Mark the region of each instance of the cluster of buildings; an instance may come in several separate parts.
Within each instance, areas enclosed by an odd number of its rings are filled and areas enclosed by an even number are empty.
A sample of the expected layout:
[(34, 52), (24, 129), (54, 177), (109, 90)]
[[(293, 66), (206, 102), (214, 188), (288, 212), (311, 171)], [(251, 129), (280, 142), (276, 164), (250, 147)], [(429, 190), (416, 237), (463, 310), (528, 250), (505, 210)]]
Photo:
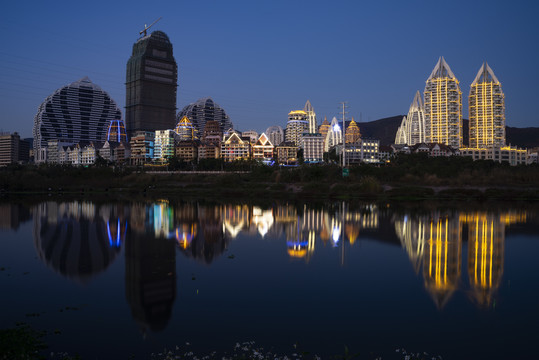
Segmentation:
[[(379, 141), (362, 139), (358, 124), (352, 119), (344, 131), (335, 117), (329, 124), (326, 119), (319, 125), (312, 105), (308, 100), (304, 109), (289, 112), (287, 126), (271, 126), (262, 135), (253, 130), (240, 132), (234, 129), (232, 121), (223, 109), (209, 97), (197, 100), (176, 113), (176, 95), (178, 75), (178, 68), (173, 55), (173, 47), (167, 35), (159, 30), (148, 35), (144, 34), (133, 46), (132, 54), (127, 63), (125, 122), (116, 103), (105, 91), (85, 77), (59, 89), (45, 99), (34, 118), (33, 137), (27, 146), (31, 146), (29, 158), (36, 163), (54, 163), (86, 166), (95, 163), (98, 158), (133, 165), (165, 164), (171, 156), (186, 162), (196, 162), (203, 159), (222, 159), (226, 162), (249, 159), (256, 159), (268, 164), (273, 163), (292, 165), (302, 162), (309, 163), (320, 163), (324, 161), (324, 154), (335, 148), (338, 154), (342, 153), (344, 139), (347, 163), (378, 162)], [(11, 157), (6, 163), (17, 162), (24, 159)]]
[(499, 162), (508, 162), (512, 165), (526, 164), (537, 161), (537, 153), (533, 153), (506, 144), (505, 119), (505, 102), (501, 84), (486, 61), (481, 67), (471, 85), (468, 98), (469, 112), (469, 145), (463, 144), (462, 93), (457, 79), (444, 58), (440, 58), (427, 80), (422, 99), (421, 94), (417, 91), (411, 105), (407, 116), (403, 117), (402, 122), (396, 134), (394, 150), (398, 152), (430, 152), (434, 156), (445, 156), (454, 155), (469, 156), (476, 160), (491, 160)]
[(527, 151), (506, 145), (504, 96), (499, 81), (485, 62), (471, 85), (469, 98), (470, 118), (470, 147), (463, 145), (462, 122), (462, 95), (458, 81), (442, 56), (427, 80), (423, 99), (418, 91), (396, 134), (395, 144), (391, 147), (380, 146), (380, 140), (363, 138), (357, 122), (325, 118), (319, 125), (314, 108), (308, 99), (303, 109), (290, 111), (286, 127), (270, 126), (262, 135), (253, 130), (240, 132), (234, 129), (231, 119), (222, 108), (209, 97), (200, 99), (176, 113), (176, 94), (178, 78), (178, 67), (173, 55), (173, 46), (166, 34), (155, 30), (149, 36), (145, 33), (133, 46), (132, 54), (127, 63), (125, 122), (116, 103), (105, 91), (85, 77), (55, 91), (39, 107), (34, 119), (33, 138), (23, 140), (16, 134), (0, 135), (0, 165), (29, 161), (87, 166), (94, 163), (100, 158), (110, 162), (140, 166), (152, 164), (166, 164), (172, 156), (183, 162), (197, 162), (203, 159), (221, 159), (226, 162), (250, 159), (256, 159), (268, 164), (294, 165), (300, 163), (313, 164), (337, 160), (344, 165), (385, 162), (396, 152), (428, 152), (434, 156), (464, 155), (479, 159), (509, 162), (514, 165), (537, 161), (537, 153), (533, 158)]

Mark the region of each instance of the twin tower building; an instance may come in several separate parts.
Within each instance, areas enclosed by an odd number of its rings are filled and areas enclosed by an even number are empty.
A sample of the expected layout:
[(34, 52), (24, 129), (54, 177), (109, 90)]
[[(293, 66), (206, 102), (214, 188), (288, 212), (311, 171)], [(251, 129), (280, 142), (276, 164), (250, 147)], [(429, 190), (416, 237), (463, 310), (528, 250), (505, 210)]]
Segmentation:
[[(410, 107), (408, 115), (404, 117), (396, 135), (395, 144), (414, 145), (420, 143), (438, 143), (448, 145), (456, 149), (466, 147), (463, 142), (462, 101), (462, 93), (457, 79), (443, 57), (441, 57), (426, 82), (423, 101), (419, 92), (417, 92)], [(504, 96), (500, 83), (486, 62), (481, 67), (470, 87), (469, 98), (469, 148), (480, 149), (505, 146), (505, 109)]]

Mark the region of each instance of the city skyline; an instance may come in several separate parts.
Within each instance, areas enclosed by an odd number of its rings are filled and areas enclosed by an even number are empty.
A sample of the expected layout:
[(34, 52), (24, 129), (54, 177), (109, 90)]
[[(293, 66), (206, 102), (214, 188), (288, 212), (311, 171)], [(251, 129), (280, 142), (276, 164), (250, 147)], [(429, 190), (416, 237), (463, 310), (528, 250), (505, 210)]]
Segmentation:
[[(132, 5), (95, 3), (89, 6), (59, 1), (52, 4), (33, 3), (29, 12), (27, 4), (10, 4), (0, 16), (2, 27), (7, 36), (0, 57), (0, 105), (3, 110), (0, 127), (3, 131), (18, 132), (24, 137), (30, 137), (35, 115), (39, 106), (50, 93), (87, 75), (116, 101), (125, 119), (125, 68), (139, 31), (159, 17), (164, 16), (151, 30), (161, 30), (169, 36), (178, 66), (177, 111), (200, 98), (211, 97), (225, 109), (237, 129), (262, 131), (273, 125), (285, 127), (288, 113), (310, 100), (317, 113), (319, 121), (339, 115), (339, 101), (349, 101), (349, 118), (354, 117), (358, 123), (407, 113), (410, 100), (417, 90), (423, 89), (433, 63), (442, 55), (446, 58), (465, 93), (475, 77), (478, 65), (486, 61), (496, 72), (506, 95), (506, 125), (520, 127), (537, 126), (536, 97), (532, 87), (539, 78), (539, 72), (534, 65), (539, 59), (539, 50), (532, 46), (539, 38), (539, 32), (532, 16), (537, 5), (530, 3), (519, 6), (502, 2), (453, 3), (452, 11), (442, 11), (443, 4), (425, 2), (368, 4), (345, 1), (330, 5), (324, 2), (295, 3), (273, 2), (252, 3), (239, 1), (230, 4), (212, 3), (208, 5), (165, 2), (151, 8), (138, 3)], [(503, 24), (503, 32), (494, 34), (487, 25), (494, 22)], [(445, 22), (457, 21), (459, 25), (424, 31)], [(467, 102), (463, 102), (463, 118), (469, 118)], [(181, 16), (202, 13), (207, 22), (201, 23), (198, 16)], [(407, 20), (416, 12), (420, 21), (413, 23)], [(414, 42), (414, 36), (423, 40)]]

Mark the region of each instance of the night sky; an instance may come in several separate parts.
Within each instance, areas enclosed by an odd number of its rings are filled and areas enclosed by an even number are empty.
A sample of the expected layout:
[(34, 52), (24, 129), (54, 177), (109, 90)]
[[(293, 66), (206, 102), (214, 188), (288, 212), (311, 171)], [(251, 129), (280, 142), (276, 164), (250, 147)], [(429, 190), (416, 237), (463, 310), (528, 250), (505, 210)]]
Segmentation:
[(467, 100), (470, 85), (483, 62), (487, 61), (500, 81), (506, 97), (506, 125), (520, 127), (539, 126), (539, 22), (537, 18), (539, 3), (533, 1), (257, 1), (70, 1), (10, 1), (3, 4), (0, 13), (0, 29), (3, 35), (0, 51), (0, 130), (20, 133), (22, 137), (31, 137), (33, 119), (41, 102), (57, 89), (86, 76), (109, 93), (123, 111), (125, 104), (125, 67), (141, 29), (159, 17), (164, 17), (151, 29), (164, 31), (172, 41), (179, 72), (177, 110), (202, 97), (210, 96), (226, 110), (237, 129), (263, 131), (270, 125), (285, 126), (289, 111), (303, 108), (307, 98), (311, 101), (320, 122), (326, 117), (339, 116), (341, 101), (348, 101), (348, 116), (364, 122), (406, 113), (417, 89), (423, 92), (426, 80), (440, 56), (444, 56), (459, 81), (463, 95), (463, 117), (468, 118)]

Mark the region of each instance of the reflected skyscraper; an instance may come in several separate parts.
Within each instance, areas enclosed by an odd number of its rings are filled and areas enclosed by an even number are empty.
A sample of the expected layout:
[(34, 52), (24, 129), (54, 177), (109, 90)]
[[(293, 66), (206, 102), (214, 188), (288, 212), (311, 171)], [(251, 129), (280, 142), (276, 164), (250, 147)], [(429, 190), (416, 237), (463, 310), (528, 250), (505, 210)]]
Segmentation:
[(423, 275), (426, 289), (429, 291), (436, 305), (439, 309), (443, 308), (458, 286), (460, 277), (461, 259), (461, 239), (458, 220), (451, 216), (434, 215), (432, 218), (426, 230), (426, 240), (423, 258)]
[(418, 275), (423, 258), (426, 239), (427, 227), (429, 225), (428, 220), (424, 217), (412, 217), (407, 214), (400, 219), (394, 220), (396, 234), (399, 238), (402, 246), (406, 251), (416, 273)]
[(165, 329), (172, 314), (172, 309), (176, 294), (176, 244), (175, 240), (157, 236), (162, 233), (156, 230), (154, 223), (156, 219), (154, 215), (161, 216), (162, 212), (152, 212), (154, 204), (148, 204), (145, 211), (132, 211), (132, 214), (136, 212), (145, 218), (141, 222), (145, 225), (129, 228), (125, 249), (125, 260), (126, 272), (125, 276), (126, 288), (126, 298), (131, 308), (133, 318), (139, 325), (144, 335), (147, 330), (158, 331)]
[(489, 307), (492, 302), (495, 293), (500, 285), (503, 273), (504, 253), (505, 227), (499, 216), (489, 213), (472, 213), (461, 216), (461, 221), (468, 225), (468, 275), (474, 300), (482, 307)]

